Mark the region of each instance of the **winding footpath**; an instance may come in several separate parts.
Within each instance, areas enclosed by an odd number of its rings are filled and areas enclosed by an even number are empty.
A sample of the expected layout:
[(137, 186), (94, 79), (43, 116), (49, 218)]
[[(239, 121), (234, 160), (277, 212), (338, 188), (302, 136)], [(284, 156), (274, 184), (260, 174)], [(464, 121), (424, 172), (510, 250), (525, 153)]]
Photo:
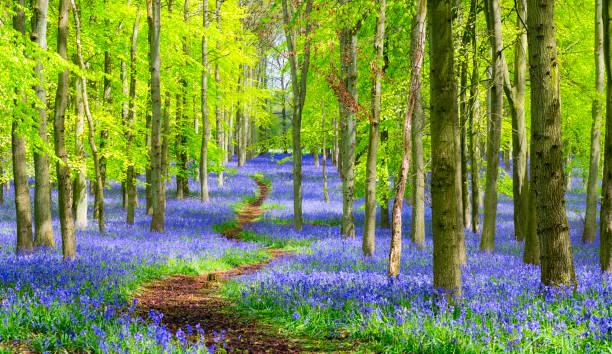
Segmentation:
[[(269, 263), (278, 259), (289, 256), (289, 252), (273, 249), (266, 249), (271, 257), (259, 263), (241, 266), (227, 271), (217, 271), (200, 275), (177, 275), (147, 284), (135, 297), (138, 301), (137, 313), (144, 318), (148, 318), (148, 314), (151, 309), (164, 313), (161, 320), (173, 333), (180, 329), (185, 333), (188, 324), (192, 329), (198, 324), (205, 334), (209, 345), (214, 344), (214, 334), (223, 333), (217, 347), (226, 347), (229, 352), (272, 353), (295, 353), (305, 351), (299, 347), (298, 340), (290, 340), (286, 337), (274, 332), (272, 327), (238, 312), (232, 308), (232, 304), (219, 294), (220, 282), (233, 277), (256, 272)], [(237, 237), (247, 224), (251, 223), (264, 212), (261, 207), (270, 192), (269, 186), (259, 179), (255, 179), (259, 189), (259, 194), (256, 200), (244, 206), (238, 213), (236, 227), (226, 230), (223, 234), (227, 239), (241, 240)]]

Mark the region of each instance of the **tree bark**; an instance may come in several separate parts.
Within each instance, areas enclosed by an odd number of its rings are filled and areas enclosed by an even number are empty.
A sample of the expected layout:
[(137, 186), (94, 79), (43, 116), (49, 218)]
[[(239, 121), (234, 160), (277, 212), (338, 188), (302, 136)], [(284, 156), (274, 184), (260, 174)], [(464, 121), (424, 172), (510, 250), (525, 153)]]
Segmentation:
[[(19, 121), (17, 117), (13, 117), (11, 134), (13, 171), (17, 229), (16, 246), (16, 254), (23, 254), (32, 252), (33, 248), (33, 235), (32, 224), (31, 205), (26, 164), (25, 141), (19, 126)], [(24, 35), (26, 29), (24, 7), (25, 9), (25, 0), (18, 0), (15, 7), (15, 13), (13, 17), (13, 25), (14, 29)]]
[[(34, 201), (35, 209), (35, 231), (34, 240), (35, 246), (52, 247), (55, 245), (51, 220), (51, 190), (50, 185), (49, 162), (48, 157), (45, 152), (34, 150), (34, 157), (35, 181), (35, 197)], [(47, 50), (47, 22), (48, 0), (36, 0), (34, 10), (31, 39), (43, 50)], [(36, 71), (39, 75), (40, 83), (35, 86), (36, 93), (42, 104), (42, 108), (38, 108), (39, 117), (38, 122), (38, 133), (41, 140), (44, 144), (48, 144), (47, 132), (46, 101), (46, 92), (44, 86), (45, 81), (42, 64), (39, 62), (36, 67)]]
[[(223, 128), (223, 108), (221, 104), (221, 86), (220, 73), (219, 60), (215, 60), (215, 79), (217, 96), (216, 97), (216, 109), (215, 113), (216, 119), (216, 141), (219, 148), (224, 150), (224, 145), (225, 138)], [(217, 30), (220, 31), (220, 11), (223, 1), (221, 0), (216, 0), (215, 13)], [(223, 185), (223, 171), (219, 171), (217, 174), (217, 185), (222, 188)], [(220, 52), (221, 48), (221, 44), (219, 39), (216, 44), (217, 51)], [(224, 157), (222, 162), (226, 162), (227, 158), (227, 151), (223, 151)]]
[(603, 0), (603, 24), (604, 56), (606, 79), (606, 111), (604, 161), (602, 192), (602, 202), (600, 214), (600, 264), (602, 272), (612, 273), (612, 56), (610, 52), (612, 45), (612, 38), (610, 35), (612, 4), (611, 0)]
[[(480, 165), (481, 155), (479, 149), (480, 144), (479, 139), (480, 135), (479, 130), (480, 125), (479, 84), (479, 71), (477, 45), (477, 39), (474, 26), (474, 32), (472, 38), (472, 49), (473, 53), (472, 64), (472, 72), (470, 81), (469, 122), (469, 133), (468, 137), (470, 166), (470, 180), (472, 193), (471, 204), (471, 219), (472, 232), (476, 233), (480, 231), (480, 221), (479, 217), (480, 205)], [(472, 0), (472, 6), (476, 8), (476, 0)]]
[[(301, 230), (303, 222), (302, 211), (302, 163), (301, 140), (301, 124), (303, 107), (305, 102), (307, 75), (309, 67), (311, 39), (309, 36), (311, 27), (310, 23), (306, 23), (304, 50), (302, 63), (298, 63), (294, 39), (295, 34), (294, 29), (290, 27), (291, 18), (289, 14), (287, 0), (282, 0), (283, 14), (286, 40), (289, 52), (292, 53), (289, 57), (290, 69), (292, 81), (293, 99), (292, 139), (293, 141), (293, 186), (294, 216), (293, 225), (296, 230)], [(312, 7), (312, 0), (307, 0), (304, 16), (309, 22)], [(298, 83), (298, 70), (301, 66), (301, 71)]]
[(414, 24), (411, 36), (411, 57), (412, 69), (406, 109), (404, 113), (403, 130), (403, 152), (400, 171), (395, 184), (395, 192), (392, 210), (391, 240), (389, 258), (388, 276), (395, 277), (399, 274), (402, 243), (401, 236), (402, 223), (401, 214), (405, 191), (405, 187), (410, 164), (411, 142), (411, 133), (413, 116), (421, 88), (421, 81), (420, 77), (424, 51), (425, 47), (426, 25), (426, 19), (428, 8), (428, 4), (427, 0), (418, 0), (417, 11), (413, 21)]
[(377, 156), (379, 141), (379, 128), (381, 108), (381, 96), (383, 68), (383, 48), (385, 33), (386, 9), (386, 0), (377, 0), (376, 5), (378, 12), (373, 44), (375, 55), (374, 63), (371, 68), (372, 72), (371, 113), (369, 131), (368, 150), (366, 166), (365, 205), (364, 224), (362, 246), (362, 250), (365, 256), (371, 256), (375, 250), (375, 238), (376, 212), (378, 204), (376, 199), (377, 165)]
[[(72, 187), (70, 177), (70, 170), (68, 166), (68, 158), (65, 146), (65, 113), (68, 95), (69, 73), (67, 69), (58, 74), (58, 83), (55, 101), (54, 132), (55, 153), (58, 159), (56, 167), (58, 186), (59, 201), (58, 205), (60, 220), (62, 240), (62, 246), (63, 256), (65, 260), (69, 259), (72, 260), (76, 258), (76, 250), (75, 233), (72, 212)], [(58, 34), (57, 39), (57, 50), (59, 55), (66, 60), (67, 58), (67, 40), (69, 32), (69, 14), (71, 4), (69, 0), (61, 0), (59, 6)], [(75, 11), (74, 16), (78, 16)]]
[(326, 164), (327, 160), (326, 155), (326, 139), (327, 133), (325, 130), (325, 121), (326, 117), (325, 110), (325, 101), (323, 100), (321, 101), (322, 119), (321, 128), (323, 137), (322, 146), (322, 167), (323, 187), (323, 191), (325, 202), (327, 203), (329, 202), (329, 198), (327, 182)]
[(129, 99), (129, 107), (128, 118), (126, 123), (127, 127), (127, 145), (126, 149), (128, 164), (126, 180), (127, 194), (127, 211), (126, 222), (129, 224), (134, 224), (136, 191), (136, 185), (134, 175), (134, 163), (132, 153), (132, 146), (134, 122), (136, 117), (135, 105), (136, 85), (136, 57), (138, 32), (140, 17), (138, 14), (133, 26), (130, 56), (130, 76)]
[[(348, 238), (355, 238), (354, 211), (355, 165), (356, 131), (356, 113), (347, 107), (345, 107), (345, 101), (340, 106), (340, 115), (342, 122), (343, 135), (341, 141), (342, 147), (341, 156), (342, 160), (341, 165), (342, 174), (343, 208), (341, 228), (341, 235)], [(356, 24), (352, 25), (350, 24), (340, 30), (341, 42), (341, 77), (347, 92), (354, 103), (358, 102), (357, 71), (358, 32), (361, 26), (360, 21)]]
[[(202, 203), (210, 201), (208, 186), (208, 144), (210, 133), (210, 126), (208, 118), (208, 98), (207, 94), (208, 86), (208, 81), (207, 77), (208, 65), (207, 36), (205, 32), (202, 37), (202, 64), (203, 68), (202, 73), (201, 102), (202, 124), (202, 136), (200, 162), (200, 184), (201, 190), (200, 195), (200, 199)], [(208, 18), (208, 0), (203, 0), (203, 25), (207, 31), (209, 23)]]
[(531, 111), (534, 148), (531, 152), (531, 162), (534, 166), (533, 183), (536, 205), (536, 225), (541, 247), (541, 281), (545, 286), (577, 285), (575, 274), (566, 212), (563, 165), (562, 132), (562, 125), (560, 103), (560, 77), (558, 65), (554, 20), (554, 0), (528, 0), (528, 42), (531, 85)]
[(518, 33), (517, 40), (515, 44), (514, 77), (514, 98), (513, 102), (514, 112), (512, 116), (512, 156), (513, 166), (512, 171), (513, 175), (514, 221), (515, 237), (518, 241), (522, 241), (526, 238), (526, 234), (528, 226), (528, 202), (529, 202), (527, 164), (527, 144), (525, 118), (526, 67), (527, 33), (525, 26), (527, 19), (527, 15), (526, 0), (517, 0), (517, 27)]
[(430, 46), (431, 56), (431, 107), (432, 170), (431, 185), (432, 207), (433, 245), (433, 262), (434, 288), (444, 290), (448, 296), (461, 297), (462, 292), (461, 269), (461, 262), (459, 256), (459, 233), (457, 221), (456, 180), (455, 144), (454, 140), (455, 128), (458, 113), (457, 109), (452, 31), (452, 3), (448, 0), (430, 0), (428, 4), (429, 18), (429, 27), (436, 30), (431, 32)]
[[(82, 88), (83, 102), (85, 111), (85, 115), (87, 119), (89, 128), (89, 141), (94, 163), (96, 179), (95, 198), (95, 202), (98, 208), (97, 218), (100, 232), (105, 232), (104, 209), (104, 196), (103, 198), (104, 185), (101, 168), (99, 154), (95, 142), (95, 134), (93, 118), (92, 117), (89, 106), (87, 88), (87, 80), (85, 76), (80, 77), (82, 84)], [(75, 24), (77, 55), (81, 69), (85, 72), (86, 68), (82, 54), (81, 39), (80, 37), (81, 27), (77, 9), (74, 0), (69, 0), (72, 7)], [(68, 171), (68, 180), (69, 178), (69, 169)]]
[(161, 165), (161, 131), (162, 127), (160, 85), (160, 41), (161, 19), (161, 0), (147, 0), (147, 7), (149, 30), (149, 42), (150, 50), (149, 54), (151, 78), (151, 97), (152, 109), (151, 132), (151, 188), (153, 213), (150, 227), (150, 231), (155, 232), (164, 232), (164, 213)]
[(603, 111), (600, 96), (603, 95), (605, 83), (603, 45), (603, 13), (602, 0), (595, 0), (596, 15), (595, 20), (595, 68), (596, 80), (595, 84), (598, 95), (593, 101), (592, 108), (592, 121), (589, 172), (586, 193), (586, 206), (584, 228), (582, 238), (583, 243), (590, 243), (594, 241), (596, 230), (596, 217), (597, 209), (599, 172), (600, 158), (600, 148), (602, 117)]
[(489, 34), (492, 50), (491, 109), (489, 127), (487, 137), (487, 155), (483, 228), (480, 244), (480, 248), (481, 252), (485, 252), (492, 253), (494, 249), (497, 206), (497, 185), (499, 162), (500, 143), (503, 112), (503, 90), (502, 59), (501, 54), (503, 50), (502, 30), (501, 21), (501, 8), (499, 0), (487, 0), (487, 14)]
[[(88, 225), (88, 203), (87, 180), (87, 166), (85, 164), (76, 171), (76, 177), (73, 186), (73, 207), (75, 215), (75, 227), (80, 230), (85, 230)], [(75, 136), (75, 155), (81, 159), (81, 161), (86, 161), (86, 156), (84, 143), (83, 139), (85, 130), (84, 115), (84, 108), (82, 92), (82, 81), (77, 79), (75, 82), (75, 107), (76, 113)], [(78, 65), (78, 60), (74, 58), (75, 65)]]

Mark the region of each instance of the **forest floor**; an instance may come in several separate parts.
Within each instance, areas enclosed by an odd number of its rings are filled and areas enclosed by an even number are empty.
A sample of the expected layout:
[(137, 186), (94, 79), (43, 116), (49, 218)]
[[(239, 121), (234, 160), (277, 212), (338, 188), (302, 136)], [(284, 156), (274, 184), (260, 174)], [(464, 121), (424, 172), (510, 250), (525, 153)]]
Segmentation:
[[(217, 346), (233, 352), (270, 353), (282, 353), (343, 351), (343, 345), (338, 341), (318, 341), (311, 338), (291, 338), (279, 332), (278, 328), (262, 318), (258, 319), (239, 310), (220, 293), (224, 281), (240, 276), (257, 272), (267, 264), (292, 256), (291, 252), (279, 249), (266, 248), (270, 258), (257, 263), (243, 265), (226, 271), (215, 271), (197, 275), (188, 275), (178, 274), (167, 278), (154, 281), (144, 285), (134, 298), (139, 301), (135, 312), (144, 318), (153, 310), (163, 314), (159, 322), (175, 334), (182, 330), (188, 340), (197, 341), (199, 335), (193, 330), (196, 326), (206, 333), (213, 334), (207, 338), (207, 346)], [(270, 191), (270, 186), (260, 179), (254, 178), (259, 190), (257, 198), (237, 209), (236, 225), (221, 232), (227, 239), (242, 242), (239, 237), (245, 226), (254, 222), (263, 212), (262, 206)]]

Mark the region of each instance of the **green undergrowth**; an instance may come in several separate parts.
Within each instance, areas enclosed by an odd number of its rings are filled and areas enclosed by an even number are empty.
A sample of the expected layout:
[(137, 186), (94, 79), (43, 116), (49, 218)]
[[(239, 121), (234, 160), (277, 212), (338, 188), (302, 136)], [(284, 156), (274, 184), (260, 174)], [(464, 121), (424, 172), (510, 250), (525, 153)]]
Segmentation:
[(245, 229), (237, 236), (242, 240), (259, 244), (266, 248), (279, 249), (299, 253), (306, 252), (314, 240), (314, 236), (312, 239), (280, 239), (270, 238), (267, 234), (259, 233), (251, 229)]
[[(303, 224), (310, 224), (320, 226), (324, 226), (335, 227), (341, 225), (341, 220), (337, 219), (328, 219), (324, 220), (316, 219), (304, 219)], [(291, 225), (294, 221), (291, 219), (285, 219), (270, 217), (262, 217), (259, 221), (263, 223), (275, 224), (280, 225)]]

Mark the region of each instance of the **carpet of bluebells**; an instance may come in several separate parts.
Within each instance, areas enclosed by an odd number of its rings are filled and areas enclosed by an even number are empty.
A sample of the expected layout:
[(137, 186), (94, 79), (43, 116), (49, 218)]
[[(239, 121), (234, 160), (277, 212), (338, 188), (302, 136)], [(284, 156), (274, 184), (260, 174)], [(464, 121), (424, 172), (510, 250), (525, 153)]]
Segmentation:
[[(105, 196), (108, 232), (102, 236), (97, 230), (97, 223), (91, 221), (87, 230), (77, 232), (77, 261), (62, 262), (60, 233), (56, 210), (54, 210), (56, 249), (36, 251), (33, 255), (14, 257), (15, 239), (15, 216), (12, 191), (0, 209), (0, 329), (0, 351), (28, 347), (40, 352), (53, 351), (134, 352), (158, 353), (165, 352), (214, 352), (224, 345), (221, 333), (201, 333), (199, 343), (189, 343), (186, 338), (203, 331), (199, 328), (188, 328), (173, 335), (159, 322), (162, 314), (151, 312), (149, 318), (140, 318), (134, 314), (135, 303), (130, 300), (130, 295), (142, 282), (176, 273), (194, 274), (215, 269), (227, 269), (243, 263), (253, 263), (268, 257), (259, 247), (253, 244), (229, 241), (212, 230), (212, 225), (234, 218), (233, 205), (243, 198), (256, 192), (256, 184), (246, 175), (227, 176), (227, 185), (219, 189), (214, 182), (211, 187), (212, 202), (203, 206), (196, 197), (178, 201), (174, 200), (172, 186), (168, 184), (169, 196), (167, 207), (166, 232), (162, 234), (148, 232), (150, 217), (144, 216), (144, 190), (140, 190), (140, 201), (135, 224), (131, 226), (125, 223), (125, 212), (121, 207), (119, 185), (114, 185)], [(196, 183), (190, 187), (197, 193)], [(91, 196), (89, 215), (92, 216)]]
[[(612, 277), (600, 274), (598, 262), (598, 242), (584, 246), (580, 241), (584, 211), (584, 190), (577, 179), (567, 199), (574, 258), (579, 285), (577, 289), (549, 290), (542, 288), (539, 281), (539, 268), (521, 263), (522, 245), (513, 239), (512, 199), (501, 195), (499, 201), (495, 254), (478, 253), (479, 235), (466, 231), (468, 265), (463, 268), (463, 300), (457, 305), (447, 303), (433, 290), (432, 269), (431, 212), (426, 202), (427, 247), (422, 250), (409, 246), (409, 235), (411, 206), (404, 207), (404, 233), (401, 274), (397, 279), (389, 279), (386, 274), (390, 237), (389, 230), (377, 229), (377, 249), (373, 257), (363, 258), (361, 250), (362, 227), (358, 226), (355, 240), (342, 239), (338, 226), (325, 226), (316, 224), (338, 225), (332, 221), (341, 218), (342, 203), (339, 178), (334, 167), (330, 168), (330, 203), (325, 203), (322, 190), (321, 169), (313, 165), (313, 159), (305, 159), (304, 178), (304, 216), (308, 224), (299, 233), (287, 224), (292, 216), (291, 163), (279, 165), (268, 156), (250, 163), (272, 180), (272, 192), (267, 202), (272, 206), (262, 220), (243, 233), (245, 238), (267, 245), (292, 247), (300, 251), (292, 258), (275, 264), (261, 272), (236, 279), (226, 288), (226, 293), (243, 308), (266, 314), (291, 330), (323, 338), (346, 338), (360, 342), (369, 350), (392, 352), (451, 351), (612, 352)], [(362, 210), (356, 214), (357, 225), (362, 225), (363, 214)]]
[[(37, 351), (150, 352), (223, 352), (223, 333), (200, 333), (198, 342), (188, 342), (185, 338), (202, 331), (199, 327), (188, 328), (173, 335), (159, 322), (162, 314), (151, 312), (148, 318), (136, 317), (130, 296), (142, 282), (176, 273), (194, 274), (261, 260), (266, 256), (261, 247), (287, 248), (296, 253), (293, 257), (271, 264), (258, 273), (237, 278), (227, 284), (224, 292), (242, 308), (270, 318), (278, 325), (297, 334), (308, 334), (323, 341), (327, 338), (356, 341), (364, 351), (407, 352), (453, 351), (612, 352), (612, 278), (600, 273), (598, 265), (598, 241), (590, 245), (580, 244), (584, 206), (583, 188), (577, 181), (567, 199), (578, 284), (577, 290), (548, 291), (539, 285), (539, 269), (521, 263), (522, 245), (513, 240), (512, 201), (508, 197), (500, 196), (495, 255), (479, 254), (478, 249), (479, 234), (466, 232), (468, 263), (463, 269), (463, 299), (457, 306), (446, 303), (432, 288), (431, 211), (426, 204), (427, 247), (421, 251), (409, 245), (410, 205), (404, 208), (404, 242), (401, 274), (396, 280), (386, 277), (387, 257), (390, 239), (388, 230), (377, 229), (377, 250), (372, 258), (362, 257), (360, 239), (363, 221), (362, 200), (356, 202), (357, 239), (348, 241), (340, 236), (338, 222), (341, 217), (342, 203), (339, 177), (334, 167), (328, 168), (330, 202), (324, 202), (320, 167), (315, 166), (311, 157), (304, 158), (304, 214), (306, 225), (299, 233), (289, 226), (292, 216), (292, 186), (291, 163), (282, 161), (287, 155), (263, 155), (249, 162), (232, 175), (226, 175), (225, 187), (217, 187), (211, 174), (211, 203), (202, 205), (196, 197), (175, 202), (170, 183), (165, 234), (148, 233), (149, 219), (140, 206), (134, 226), (125, 225), (117, 184), (106, 192), (108, 233), (100, 235), (93, 221), (87, 230), (77, 232), (78, 260), (64, 263), (58, 250), (40, 250), (30, 256), (14, 257), (15, 219), (12, 195), (0, 208), (0, 349), (27, 345)], [(244, 242), (229, 241), (217, 234), (214, 227), (234, 218), (233, 208), (257, 191), (249, 175), (262, 174), (272, 183), (272, 192), (264, 205), (266, 214), (242, 234)], [(60, 243), (59, 226), (55, 224), (56, 242)], [(200, 191), (194, 182), (190, 188), (195, 195)], [(140, 203), (144, 205), (144, 191), (140, 189)]]

